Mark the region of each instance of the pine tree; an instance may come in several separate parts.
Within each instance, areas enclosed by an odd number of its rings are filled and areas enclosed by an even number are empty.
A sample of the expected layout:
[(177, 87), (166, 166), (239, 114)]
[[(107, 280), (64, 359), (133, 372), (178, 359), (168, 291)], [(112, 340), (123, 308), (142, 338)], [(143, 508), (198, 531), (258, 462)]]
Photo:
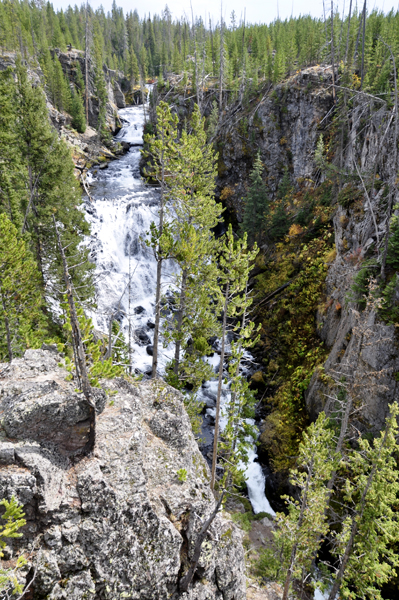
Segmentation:
[(236, 339), (231, 341), (230, 346), (229, 368), (230, 384), (230, 397), (225, 406), (224, 416), (227, 420), (223, 430), (223, 438), (220, 444), (220, 452), (222, 463), (224, 467), (224, 476), (220, 486), (230, 489), (235, 485), (241, 486), (244, 480), (244, 474), (245, 468), (248, 463), (248, 452), (253, 446), (258, 435), (257, 428), (247, 420), (255, 418), (255, 393), (249, 389), (249, 384), (246, 377), (241, 373), (241, 364), (245, 351), (254, 346), (260, 338), (256, 334), (260, 327), (256, 328), (255, 323), (247, 317), (252, 300), (247, 286), (243, 295), (244, 301), (244, 309), (241, 316), (239, 325), (234, 328), (234, 335)]
[(253, 168), (250, 174), (250, 178), (251, 184), (247, 195), (244, 201), (244, 209), (243, 220), (241, 224), (241, 231), (247, 233), (249, 245), (253, 245), (255, 241), (259, 244), (262, 240), (266, 225), (266, 217), (269, 211), (269, 201), (265, 184), (262, 179), (263, 165), (260, 158), (260, 153), (258, 153), (255, 160)]
[(320, 413), (316, 422), (310, 425), (307, 431), (303, 433), (303, 438), (299, 448), (299, 454), (296, 468), (290, 472), (290, 482), (295, 488), (300, 490), (299, 500), (287, 496), (288, 514), (279, 513), (276, 518), (278, 528), (274, 535), (277, 548), (284, 562), (282, 566), (286, 573), (283, 594), (283, 600), (287, 600), (292, 579), (300, 579), (310, 571), (313, 558), (329, 528), (327, 516), (327, 509), (330, 498), (330, 492), (326, 484), (336, 467), (337, 459), (333, 450), (333, 442), (334, 430), (328, 427), (328, 421), (324, 413)]
[[(203, 119), (196, 104), (190, 122), (190, 132), (183, 130), (180, 140), (176, 145), (176, 153), (171, 162), (170, 169), (174, 175), (169, 184), (172, 201), (173, 218), (171, 228), (174, 241), (174, 256), (180, 267), (179, 273), (175, 275), (175, 285), (178, 290), (178, 300), (175, 323), (171, 327), (168, 338), (174, 340), (175, 350), (173, 369), (176, 378), (183, 377), (196, 387), (205, 379), (207, 367), (201, 357), (207, 353), (206, 337), (212, 335), (212, 330), (216, 325), (212, 303), (212, 289), (216, 284), (217, 272), (214, 259), (216, 244), (211, 230), (215, 227), (221, 218), (222, 207), (215, 202), (214, 194), (216, 173), (216, 160), (212, 146), (207, 145)], [(184, 360), (181, 366), (181, 351), (185, 349), (190, 339), (190, 351), (186, 354), (190, 364), (190, 374), (184, 372)], [(195, 330), (200, 333), (202, 355), (195, 352), (197, 361), (193, 362), (195, 346), (200, 342), (195, 336)], [(195, 362), (200, 371), (193, 380)], [(205, 284), (208, 293), (202, 294)]]
[(140, 76), (139, 67), (136, 55), (134, 50), (132, 46), (130, 48), (129, 72), (129, 76), (131, 88), (139, 84)]
[[(388, 249), (386, 263), (394, 269), (399, 271), (399, 219), (397, 216), (393, 216), (391, 220), (390, 229), (390, 233), (388, 245)], [(393, 208), (398, 208), (398, 205)]]
[(88, 250), (82, 246), (83, 236), (88, 234), (90, 228), (79, 207), (81, 203), (81, 191), (74, 175), (74, 166), (69, 148), (50, 125), (45, 97), (41, 89), (33, 87), (27, 76), (26, 69), (18, 64), (17, 98), (18, 122), (18, 148), (25, 168), (24, 181), (29, 196), (24, 206), (22, 233), (29, 232), (30, 242), (48, 295), (60, 299), (57, 283), (62, 280), (62, 269), (52, 219), (56, 213), (67, 247), (67, 257), (73, 256), (72, 278), (76, 286), (80, 288), (82, 298), (89, 298), (93, 292), (91, 277), (93, 265), (87, 261)]
[(106, 120), (106, 106), (108, 97), (103, 67), (103, 40), (101, 31), (97, 23), (94, 32), (94, 53), (95, 75), (94, 83), (99, 106), (98, 113), (97, 130), (102, 141), (109, 144), (111, 136)]
[(218, 278), (220, 286), (219, 299), (219, 305), (222, 309), (222, 325), (221, 348), (216, 405), (216, 412), (211, 479), (211, 488), (214, 489), (215, 484), (219, 429), (221, 395), (226, 344), (227, 324), (227, 319), (237, 319), (245, 312), (251, 303), (251, 299), (247, 297), (246, 291), (249, 273), (258, 252), (256, 243), (252, 251), (248, 251), (246, 234), (236, 242), (234, 238), (231, 223), (223, 239), (219, 254), (219, 274)]
[(55, 107), (60, 111), (70, 112), (71, 103), (71, 93), (69, 85), (64, 75), (61, 64), (56, 54), (54, 54), (53, 61), (53, 69), (52, 80), (50, 84), (51, 94)]
[(23, 184), (23, 166), (18, 148), (16, 94), (15, 84), (10, 70), (0, 73), (0, 212), (5, 212), (13, 223), (19, 228), (22, 226), (21, 219), (21, 206), (26, 196), (26, 191)]
[(75, 77), (75, 82), (79, 91), (79, 93), (83, 101), (85, 89), (85, 85), (81, 68), (80, 63), (79, 61), (76, 62)]
[(390, 413), (386, 421), (386, 428), (372, 444), (362, 437), (358, 439), (359, 449), (348, 455), (345, 466), (350, 477), (345, 477), (343, 489), (344, 500), (346, 504), (346, 515), (339, 532), (334, 535), (333, 554), (339, 559), (339, 567), (336, 572), (333, 585), (327, 600), (334, 600), (339, 592), (344, 598), (366, 597), (377, 600), (382, 598), (379, 588), (396, 574), (395, 567), (399, 565), (399, 558), (391, 543), (399, 537), (399, 520), (396, 508), (399, 485), (399, 474), (395, 458), (399, 449), (397, 441), (399, 405), (395, 402), (390, 407)]
[(46, 325), (44, 315), (42, 311), (43, 301), (40, 289), (40, 279), (35, 262), (24, 241), (18, 238), (17, 230), (5, 214), (0, 214), (0, 361), (7, 357), (10, 363), (15, 356), (21, 356), (26, 348), (40, 346), (46, 334)]
[(157, 376), (158, 358), (158, 347), (160, 330), (161, 288), (162, 265), (164, 260), (168, 259), (173, 254), (174, 242), (170, 226), (165, 217), (166, 206), (170, 199), (170, 188), (169, 183), (175, 176), (170, 168), (172, 161), (176, 154), (177, 125), (178, 121), (177, 115), (173, 115), (167, 103), (161, 101), (156, 110), (157, 119), (156, 126), (156, 135), (146, 134), (145, 143), (148, 149), (143, 150), (143, 155), (149, 158), (151, 162), (149, 167), (145, 171), (146, 176), (157, 181), (160, 185), (159, 224), (152, 223), (147, 244), (152, 247), (157, 263), (155, 310), (155, 322), (153, 351), (152, 374), (153, 379)]
[[(0, 504), (5, 510), (1, 517), (5, 524), (0, 526), (0, 560), (4, 555), (3, 550), (7, 544), (8, 539), (23, 537), (19, 530), (26, 524), (25, 515), (17, 500), (13, 495), (10, 501), (3, 499)], [(20, 595), (24, 593), (23, 586), (19, 581), (18, 575), (18, 571), (27, 564), (25, 557), (20, 555), (12, 568), (5, 568), (0, 565), (0, 592), (4, 598), (9, 598), (14, 595)]]
[(72, 92), (70, 108), (70, 112), (72, 119), (72, 126), (80, 133), (84, 133), (86, 129), (86, 125), (85, 112), (83, 102), (80, 95), (76, 91)]

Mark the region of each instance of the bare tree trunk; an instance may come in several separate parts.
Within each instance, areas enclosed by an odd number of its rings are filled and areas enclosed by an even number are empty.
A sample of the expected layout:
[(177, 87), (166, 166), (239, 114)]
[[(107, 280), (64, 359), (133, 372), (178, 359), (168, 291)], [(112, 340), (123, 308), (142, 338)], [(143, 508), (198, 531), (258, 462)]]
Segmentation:
[(341, 18), (341, 26), (340, 31), (338, 44), (337, 51), (337, 64), (339, 67), (340, 62), (341, 50), (342, 40), (343, 34), (344, 18), (345, 4), (345, 0), (344, 0), (343, 7), (343, 12)]
[(397, 78), (396, 65), (394, 55), (390, 46), (387, 44), (380, 38), (384, 45), (388, 47), (392, 59), (394, 72), (395, 103), (394, 107), (395, 119), (395, 125), (393, 147), (393, 166), (391, 180), (389, 186), (389, 190), (388, 209), (384, 248), (381, 269), (381, 276), (384, 281), (389, 239), (390, 222), (392, 209), (392, 199), (394, 191), (396, 179), (397, 168), (396, 164), (397, 160), (397, 150), (398, 128), (398, 101)]
[(192, 16), (192, 27), (194, 46), (194, 58), (195, 70), (196, 90), (196, 94), (197, 104), (199, 107), (201, 112), (200, 99), (199, 87), (198, 74), (198, 64), (197, 55), (196, 34), (195, 25), (193, 11), (192, 2), (190, 1), (191, 10)]
[(328, 44), (328, 33), (327, 26), (326, 15), (325, 4), (325, 0), (323, 0), (323, 6), (324, 22), (325, 28), (326, 44)]
[(221, 506), (224, 495), (224, 490), (222, 494), (216, 505), (215, 509), (207, 520), (203, 525), (197, 538), (194, 549), (193, 555), (190, 566), (186, 574), (182, 579), (179, 585), (180, 592), (187, 592), (196, 570), (200, 557), (202, 548), (202, 544), (205, 539), (207, 532), (209, 528), (216, 516)]
[(66, 290), (70, 314), (70, 318), (72, 331), (72, 341), (78, 366), (80, 373), (83, 393), (86, 399), (89, 409), (90, 428), (88, 441), (84, 450), (88, 453), (93, 449), (95, 442), (95, 435), (96, 417), (95, 404), (93, 400), (87, 370), (85, 354), (77, 315), (66, 257), (54, 215), (53, 216), (53, 221), (56, 233), (60, 254), (62, 259), (64, 280), (66, 286)]
[(334, 7), (333, 0), (331, 0), (331, 51), (332, 71), (333, 99), (334, 105), (336, 101), (335, 83), (335, 79), (334, 48), (334, 16), (333, 11)]
[(85, 38), (85, 103), (86, 121), (89, 126), (89, 93), (88, 89), (89, 87), (88, 64), (89, 41), (88, 37), (89, 33), (88, 8), (88, 0), (86, 0), (86, 15)]
[(181, 343), (180, 337), (182, 328), (184, 314), (186, 302), (186, 292), (187, 278), (188, 274), (186, 268), (182, 274), (182, 281), (181, 285), (179, 307), (177, 315), (177, 320), (176, 329), (177, 335), (175, 347), (174, 368), (174, 372), (176, 376), (178, 376), (180, 359)]
[(345, 66), (347, 66), (348, 53), (349, 45), (350, 27), (351, 19), (352, 4), (352, 0), (350, 0), (350, 4), (349, 11), (348, 20), (347, 39), (346, 44), (345, 59), (344, 64), (345, 62)]
[(8, 320), (7, 314), (5, 300), (2, 294), (1, 293), (1, 297), (4, 314), (4, 320), (6, 332), (7, 346), (9, 357), (9, 362), (11, 363), (13, 359), (13, 355), (11, 339), (11, 335), (9, 319)]
[(362, 31), (362, 25), (363, 13), (362, 13), (359, 24), (359, 27), (356, 41), (354, 55), (354, 63), (356, 63), (356, 61), (358, 54), (358, 47), (360, 39), (361, 29)]
[(220, 36), (220, 62), (219, 69), (220, 67), (219, 80), (219, 121), (222, 122), (223, 102), (223, 93), (224, 71), (224, 29), (223, 25), (222, 4), (221, 7), (221, 13)]
[(245, 88), (246, 69), (245, 58), (245, 24), (246, 12), (244, 7), (243, 35), (242, 40), (242, 73), (240, 85), (240, 105), (241, 103), (242, 105)]
[(365, 36), (366, 16), (366, 1), (368, 0), (364, 0), (363, 13), (363, 25), (362, 46), (362, 53), (361, 72), (361, 76), (360, 91), (362, 88), (364, 76), (364, 62), (365, 42)]
[(220, 410), (223, 375), (223, 371), (225, 351), (225, 338), (226, 332), (227, 314), (229, 294), (229, 283), (227, 283), (226, 288), (223, 314), (222, 337), (222, 343), (218, 379), (218, 385), (216, 407), (216, 412), (214, 436), (211, 476), (211, 489), (214, 490), (215, 482), (217, 458), (219, 429)]
[(213, 33), (211, 19), (209, 16), (210, 35), (211, 43), (212, 63), (212, 73), (214, 77), (215, 75), (215, 57), (214, 52)]
[[(152, 373), (152, 378), (156, 378), (157, 374), (159, 337), (160, 327), (160, 318), (161, 308), (160, 304), (161, 296), (161, 287), (162, 265), (163, 260), (162, 255), (162, 249), (160, 243), (158, 244), (157, 261), (156, 288), (155, 309), (155, 320), (154, 337), (153, 350)], [(159, 217), (159, 237), (161, 238), (163, 232), (164, 220), (165, 188), (165, 171), (164, 150), (162, 150), (161, 157), (161, 193)], [(164, 132), (162, 129), (162, 143), (164, 143)]]

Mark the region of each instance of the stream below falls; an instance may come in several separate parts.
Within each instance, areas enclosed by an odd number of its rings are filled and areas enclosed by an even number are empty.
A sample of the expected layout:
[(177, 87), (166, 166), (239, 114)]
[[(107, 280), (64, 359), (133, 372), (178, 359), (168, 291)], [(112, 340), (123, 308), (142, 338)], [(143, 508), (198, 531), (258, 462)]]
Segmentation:
[[(139, 173), (140, 149), (143, 142), (144, 108), (140, 105), (119, 110), (119, 114), (124, 124), (116, 139), (132, 144), (130, 150), (122, 157), (109, 163), (106, 169), (94, 168), (87, 175), (91, 198), (85, 197), (86, 218), (91, 223), (91, 235), (88, 241), (92, 258), (96, 265), (97, 310), (91, 315), (95, 329), (107, 333), (111, 315), (119, 321), (126, 340), (132, 344), (132, 364), (136, 373), (150, 374), (154, 322), (156, 263), (152, 252), (143, 242), (152, 221), (158, 222), (157, 212), (159, 197), (157, 189), (144, 183)], [(264, 512), (275, 515), (265, 495), (265, 476), (257, 459), (257, 453), (255, 445), (250, 453), (246, 474), (248, 495), (255, 513)], [(204, 383), (198, 394), (198, 399), (206, 404), (203, 431), (205, 453), (212, 442), (217, 382), (216, 377), (220, 360), (216, 347), (215, 354), (208, 359), (214, 368), (216, 378)], [(167, 290), (170, 277), (176, 266), (172, 261), (165, 261), (163, 269), (163, 294)], [(172, 348), (163, 348), (161, 343), (159, 351), (159, 369), (161, 373), (172, 356)], [(230, 392), (227, 383), (223, 390), (222, 405)], [(223, 408), (221, 425), (223, 429)]]

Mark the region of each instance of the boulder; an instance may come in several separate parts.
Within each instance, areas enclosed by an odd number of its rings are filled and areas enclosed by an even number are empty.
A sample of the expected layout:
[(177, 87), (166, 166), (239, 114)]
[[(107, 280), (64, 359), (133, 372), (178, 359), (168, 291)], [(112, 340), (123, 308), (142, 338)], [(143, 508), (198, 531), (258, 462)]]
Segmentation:
[[(10, 561), (22, 552), (28, 561), (23, 573), (26, 577), (37, 568), (31, 594), (35, 600), (81, 600), (85, 599), (112, 600), (116, 598), (210, 600), (245, 600), (244, 556), (240, 531), (221, 513), (213, 521), (203, 547), (197, 573), (189, 593), (179, 594), (178, 582), (190, 559), (201, 524), (212, 512), (215, 500), (209, 486), (209, 469), (197, 446), (180, 394), (161, 380), (129, 383), (123, 379), (102, 382), (111, 395), (106, 407), (104, 391), (98, 389), (97, 404), (96, 442), (92, 454), (79, 460), (70, 456), (65, 440), (85, 418), (85, 408), (74, 382), (66, 381), (67, 372), (58, 365), (62, 358), (52, 350), (28, 350), (24, 358), (15, 360), (11, 365), (0, 364), (0, 400), (3, 420), (0, 438), (0, 498), (16, 497), (24, 506), (27, 524), (23, 529), (23, 537), (11, 539), (6, 552)], [(187, 474), (183, 482), (177, 474), (182, 468)], [(56, 430), (66, 430), (57, 437)]]

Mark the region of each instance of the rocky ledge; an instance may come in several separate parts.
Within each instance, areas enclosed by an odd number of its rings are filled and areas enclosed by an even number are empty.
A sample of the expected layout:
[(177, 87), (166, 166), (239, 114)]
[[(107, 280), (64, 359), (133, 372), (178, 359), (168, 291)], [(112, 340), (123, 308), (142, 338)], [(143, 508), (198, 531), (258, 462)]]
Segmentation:
[(96, 390), (97, 418), (97, 437), (93, 454), (79, 459), (79, 451), (87, 441), (89, 415), (83, 397), (66, 378), (67, 372), (59, 365), (61, 360), (55, 348), (28, 350), (23, 359), (17, 359), (10, 365), (0, 364), (0, 497), (9, 499), (14, 495), (24, 506), (27, 521), (22, 538), (13, 540), (5, 549), (5, 558), (10, 566), (22, 552), (28, 561), (23, 573), (27, 582), (33, 579), (29, 592), (29, 599), (69, 600), (138, 599), (242, 600), (245, 596), (244, 555), (239, 530), (221, 513), (213, 521), (204, 544), (198, 569), (189, 593), (179, 593), (178, 582), (192, 554), (197, 534), (214, 507), (214, 500), (210, 489), (208, 468), (197, 446), (179, 393), (162, 381), (130, 383), (122, 379), (104, 382), (103, 389)]

